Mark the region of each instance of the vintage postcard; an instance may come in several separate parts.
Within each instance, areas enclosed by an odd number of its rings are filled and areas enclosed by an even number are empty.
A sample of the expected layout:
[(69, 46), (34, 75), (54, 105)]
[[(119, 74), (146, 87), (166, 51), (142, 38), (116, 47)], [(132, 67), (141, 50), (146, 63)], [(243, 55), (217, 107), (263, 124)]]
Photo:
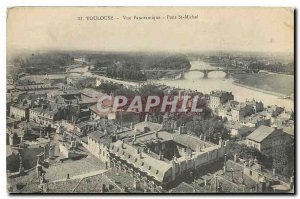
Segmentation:
[(13, 7), (7, 9), (6, 117), (6, 157), (7, 191), (11, 193), (119, 193), (124, 194), (145, 193), (223, 193), (295, 193), (295, 151), (294, 128), (295, 108), (294, 15), (294, 8), (269, 7)]

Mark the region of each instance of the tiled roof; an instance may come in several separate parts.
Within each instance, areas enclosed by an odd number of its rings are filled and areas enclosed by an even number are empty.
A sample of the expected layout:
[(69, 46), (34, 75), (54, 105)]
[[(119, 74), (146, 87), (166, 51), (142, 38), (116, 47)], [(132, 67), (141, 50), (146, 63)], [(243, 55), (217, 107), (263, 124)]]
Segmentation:
[(194, 136), (192, 136), (185, 134), (174, 134), (174, 136), (173, 140), (178, 143), (182, 145), (190, 147), (192, 150), (197, 151), (197, 150), (199, 147), (200, 146), (205, 148), (213, 146), (211, 143), (211, 145), (206, 142), (205, 142)]
[(110, 136), (105, 134), (101, 131), (97, 130), (98, 131), (95, 131), (89, 134), (88, 137), (89, 137), (94, 140), (97, 141), (97, 142), (105, 145), (109, 145), (111, 143), (111, 139)]
[(261, 142), (267, 137), (274, 132), (274, 129), (271, 127), (266, 126), (262, 125), (259, 127), (249, 135), (248, 134), (247, 139), (249, 139), (253, 140), (257, 142)]
[[(153, 177), (157, 180), (161, 182), (162, 182), (167, 171), (171, 168), (171, 164), (168, 164), (167, 162), (156, 159), (152, 157), (145, 153), (141, 152), (142, 154), (142, 158), (140, 158), (140, 154), (137, 153), (137, 149), (119, 140), (117, 142), (113, 143), (110, 147), (110, 149), (111, 153), (117, 156), (123, 160), (129, 162), (127, 163), (133, 164), (135, 168), (139, 168), (142, 171)], [(125, 146), (122, 149), (122, 144)]]

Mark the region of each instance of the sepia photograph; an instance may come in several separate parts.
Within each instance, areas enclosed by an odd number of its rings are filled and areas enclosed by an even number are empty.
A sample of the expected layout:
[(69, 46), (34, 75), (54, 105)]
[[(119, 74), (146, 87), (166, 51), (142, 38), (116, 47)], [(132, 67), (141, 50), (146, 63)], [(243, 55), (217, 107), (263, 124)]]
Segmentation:
[(11, 194), (37, 193), (42, 194), (83, 193), (106, 194), (263, 194), (295, 194), (295, 147), (295, 73), (295, 9), (290, 7), (98, 7), (20, 7), (7, 7), (6, 26), (6, 178), (6, 191)]

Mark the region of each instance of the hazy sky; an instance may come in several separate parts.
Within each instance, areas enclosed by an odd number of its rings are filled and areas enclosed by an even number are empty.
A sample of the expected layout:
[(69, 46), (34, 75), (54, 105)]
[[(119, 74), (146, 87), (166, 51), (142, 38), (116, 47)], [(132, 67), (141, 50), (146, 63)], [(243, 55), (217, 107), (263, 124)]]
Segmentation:
[[(7, 49), (9, 54), (12, 50), (25, 49), (33, 50), (42, 49), (79, 50), (134, 51), (202, 51), (225, 50), (248, 51), (283, 52), (293, 52), (294, 40), (294, 21), (293, 10), (286, 8), (233, 8), (167, 7), (162, 8), (156, 7), (141, 8), (125, 7), (117, 7), (113, 8), (105, 7), (83, 7), (71, 8), (64, 7), (32, 8), (14, 8), (8, 11), (7, 26)], [(81, 21), (77, 20), (77, 16), (113, 16), (118, 19), (106, 21)], [(134, 16), (154, 16), (165, 17), (165, 19), (157, 20), (123, 20), (123, 16), (133, 17)], [(198, 15), (198, 19), (182, 20), (167, 20), (167, 15), (171, 16), (186, 15), (184, 14)]]

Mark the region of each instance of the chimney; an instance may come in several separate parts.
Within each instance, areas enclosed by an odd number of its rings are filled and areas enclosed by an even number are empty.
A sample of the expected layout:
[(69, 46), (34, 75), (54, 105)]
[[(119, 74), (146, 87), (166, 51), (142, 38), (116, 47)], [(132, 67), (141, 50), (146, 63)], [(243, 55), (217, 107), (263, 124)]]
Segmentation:
[(223, 165), (224, 174), (227, 170), (227, 164), (226, 166), (227, 159), (227, 155), (225, 153), (224, 158), (224, 167)]
[(184, 126), (180, 126), (179, 129), (179, 133), (181, 134), (185, 134), (186, 132), (186, 127)]
[(134, 126), (132, 122), (130, 124), (130, 129), (132, 130)]
[(251, 160), (249, 160), (249, 165), (247, 166), (251, 167), (253, 165), (253, 161)]
[(226, 140), (224, 144), (224, 146), (228, 146), (229, 140)]
[(258, 164), (258, 161), (255, 155), (254, 162), (256, 164)]
[(41, 128), (40, 130), (40, 138), (44, 137), (43, 136), (43, 132)]
[(223, 141), (221, 137), (219, 137), (219, 146), (222, 146), (223, 145)]
[(234, 153), (234, 162), (237, 162), (237, 158), (238, 158), (236, 153), (235, 155)]
[(200, 134), (200, 137), (199, 137), (201, 141), (203, 138), (203, 134)]
[(201, 152), (202, 151), (201, 146), (200, 144), (197, 148), (197, 152)]
[(147, 133), (148, 130), (147, 127), (144, 127), (143, 129), (144, 133)]
[(149, 117), (147, 113), (145, 117), (145, 122), (148, 122), (148, 117)]
[(113, 135), (112, 137), (111, 135), (111, 140), (112, 142), (116, 142), (116, 140), (117, 140), (115, 135)]

